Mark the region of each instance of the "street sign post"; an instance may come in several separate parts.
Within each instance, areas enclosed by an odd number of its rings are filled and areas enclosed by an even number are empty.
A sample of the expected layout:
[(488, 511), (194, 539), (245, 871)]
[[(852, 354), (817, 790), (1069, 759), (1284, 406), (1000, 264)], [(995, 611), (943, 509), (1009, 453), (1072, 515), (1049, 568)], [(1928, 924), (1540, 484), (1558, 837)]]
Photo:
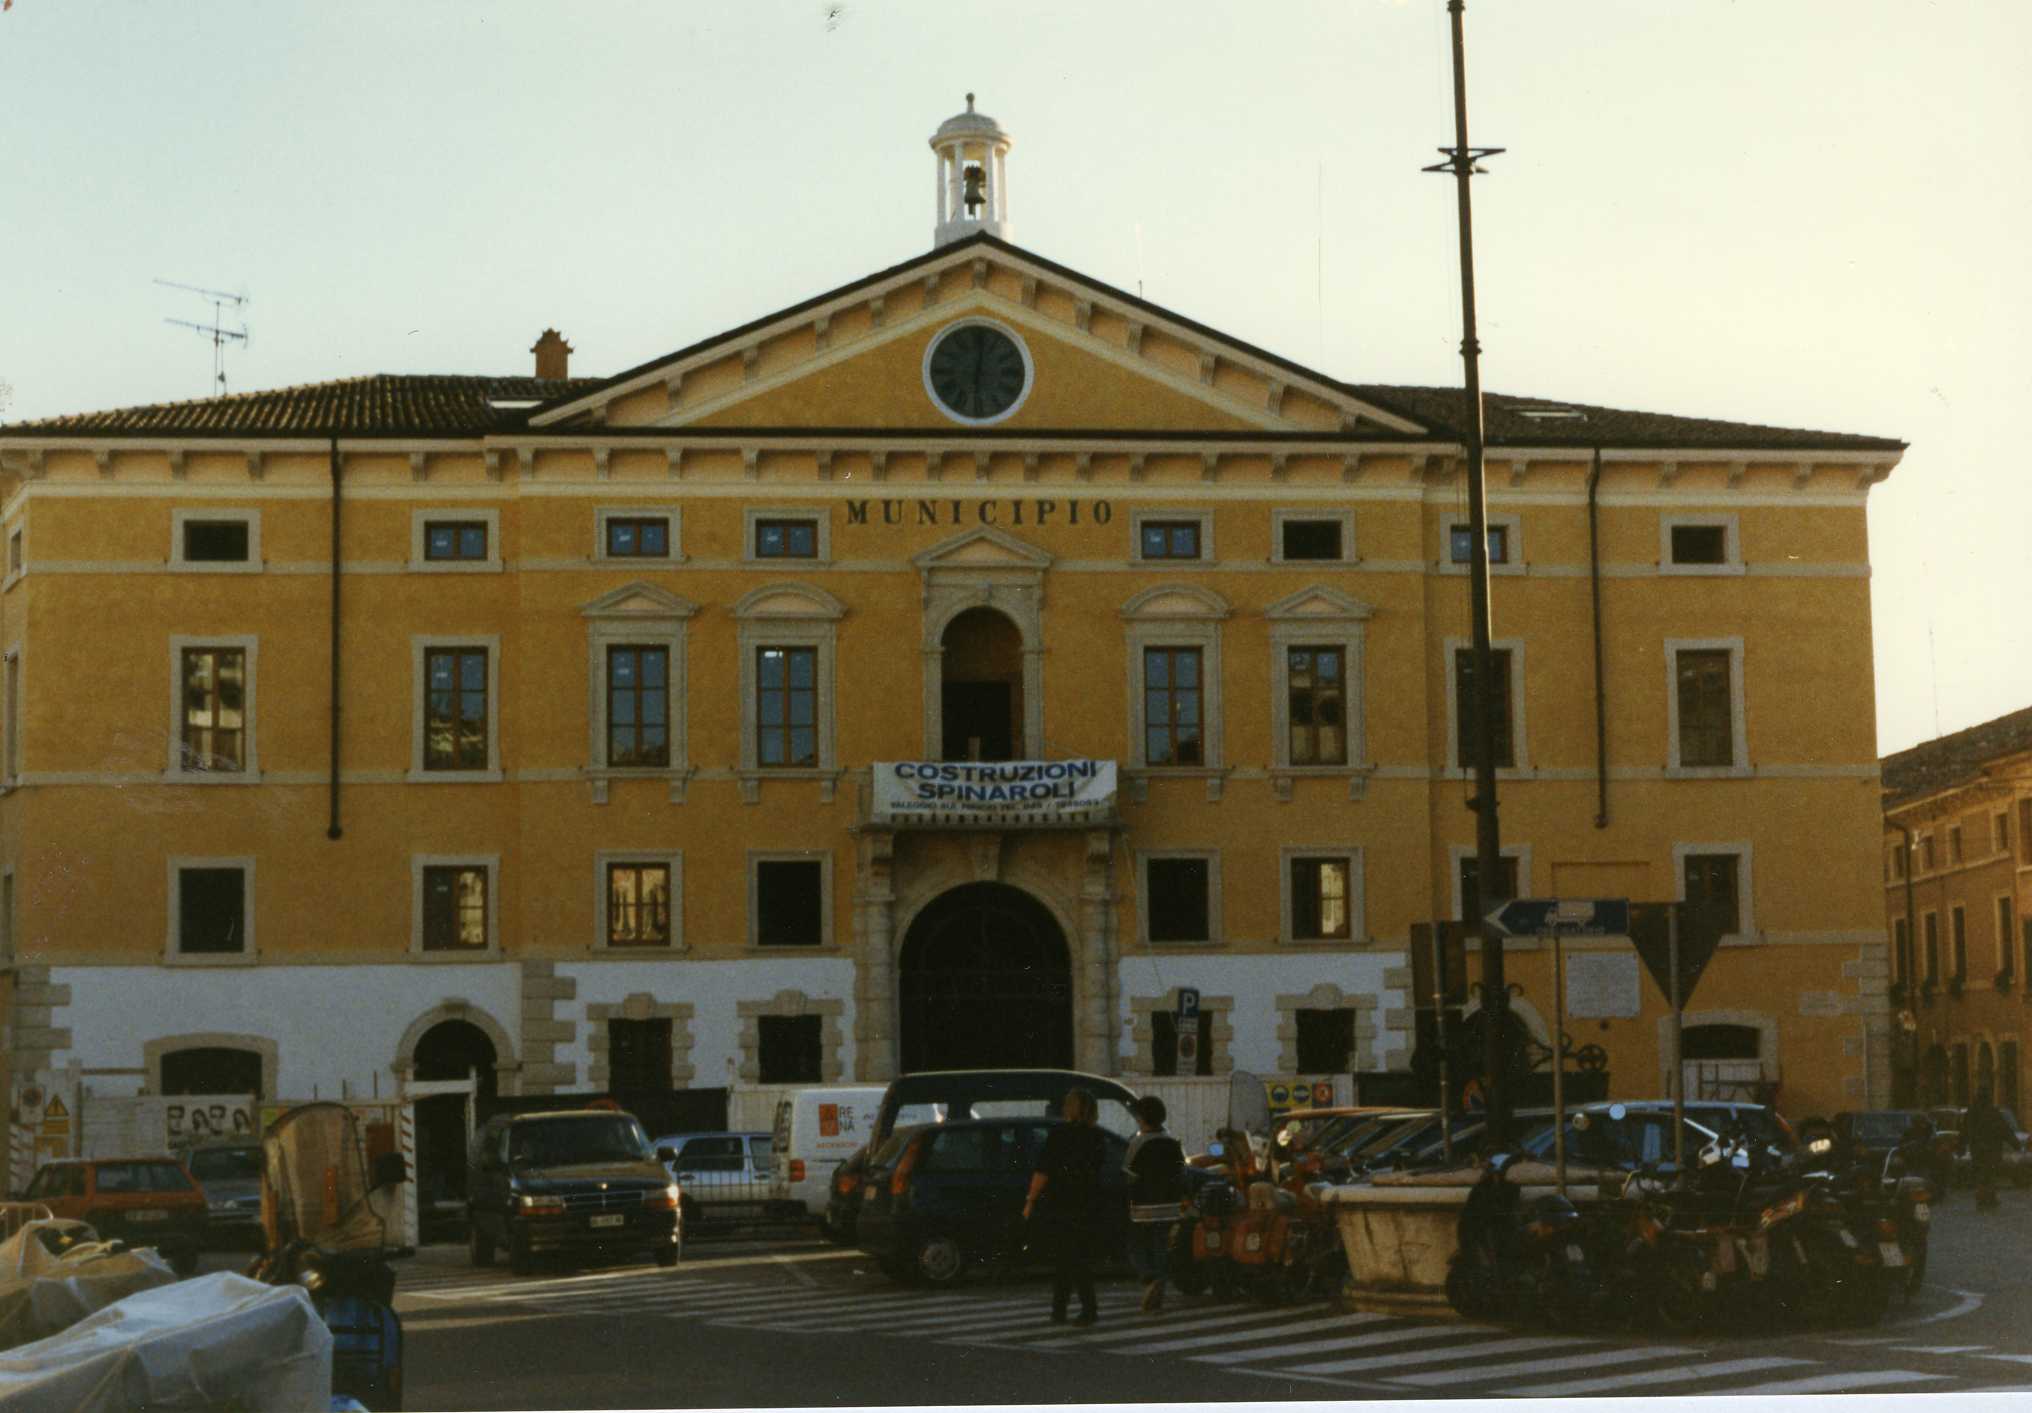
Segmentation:
[(1633, 907), (1629, 935), (1637, 951), (1671, 1006), (1673, 1043), (1670, 1077), (1674, 1109), (1674, 1143), (1675, 1165), (1684, 1168), (1684, 1105), (1683, 1014), (1685, 1005), (1724, 934), (1736, 924), (1726, 908), (1706, 903), (1641, 903)]
[(1450, 1082), (1446, 1014), (1449, 1007), (1464, 1005), (1467, 996), (1465, 957), (1468, 937), (1480, 931), (1473, 924), (1455, 921), (1412, 924), (1411, 949), (1414, 1009), (1434, 1012), (1443, 1157), (1452, 1161)]
[(1555, 1161), (1557, 1190), (1564, 1197), (1567, 1188), (1564, 1122), (1565, 1015), (1562, 940), (1568, 936), (1603, 936), (1626, 935), (1630, 932), (1631, 906), (1627, 899), (1512, 899), (1487, 913), (1485, 921), (1506, 937), (1533, 935), (1551, 940), (1552, 953), (1554, 1012), (1552, 1043), (1554, 1063), (1553, 1086)]

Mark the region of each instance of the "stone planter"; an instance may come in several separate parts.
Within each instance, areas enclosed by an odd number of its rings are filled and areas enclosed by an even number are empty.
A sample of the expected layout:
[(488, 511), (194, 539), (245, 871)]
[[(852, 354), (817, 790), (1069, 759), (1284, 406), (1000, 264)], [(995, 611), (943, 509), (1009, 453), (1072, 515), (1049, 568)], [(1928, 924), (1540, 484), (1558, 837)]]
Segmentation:
[[(1345, 1302), (1351, 1309), (1453, 1318), (1444, 1293), (1449, 1266), (1457, 1248), (1456, 1230), (1462, 1206), (1481, 1173), (1479, 1167), (1445, 1171), (1385, 1175), (1372, 1181), (1335, 1187), (1325, 1195), (1333, 1209), (1350, 1270)], [(1521, 1187), (1526, 1200), (1557, 1191), (1549, 1164), (1517, 1163), (1508, 1178)], [(1569, 1166), (1567, 1195), (1579, 1205), (1597, 1200), (1596, 1170)]]

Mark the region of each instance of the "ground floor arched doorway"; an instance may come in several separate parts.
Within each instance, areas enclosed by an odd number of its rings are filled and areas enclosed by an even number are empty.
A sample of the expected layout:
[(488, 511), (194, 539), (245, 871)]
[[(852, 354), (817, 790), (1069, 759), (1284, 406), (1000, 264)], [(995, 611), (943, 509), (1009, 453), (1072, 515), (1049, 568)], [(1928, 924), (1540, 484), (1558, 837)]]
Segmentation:
[(463, 1020), (443, 1020), (426, 1031), (415, 1045), (413, 1078), (417, 1086), (443, 1084), (449, 1092), (427, 1092), (415, 1100), (417, 1183), (420, 1219), (426, 1229), (426, 1240), (445, 1234), (439, 1229), (462, 1212), (466, 1191), (467, 1147), (478, 1112), (490, 1103), (496, 1094), (496, 1051), (492, 1040), (478, 1026)]
[(1063, 932), (1051, 911), (1028, 893), (1001, 883), (976, 883), (953, 889), (932, 902), (911, 922), (900, 952), (898, 971), (900, 1069), (904, 1072), (949, 1068), (1072, 1067), (1074, 1048), (1070, 956)]

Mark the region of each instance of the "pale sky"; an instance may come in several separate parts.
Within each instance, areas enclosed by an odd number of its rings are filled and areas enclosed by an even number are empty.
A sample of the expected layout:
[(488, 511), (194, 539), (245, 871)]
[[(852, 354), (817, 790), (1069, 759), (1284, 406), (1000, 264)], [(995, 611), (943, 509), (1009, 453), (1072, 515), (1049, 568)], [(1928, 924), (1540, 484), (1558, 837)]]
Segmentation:
[[(284, 0), (16, 0), (0, 18), (0, 363), (9, 420), (206, 395), (210, 346), (164, 318), (209, 319), (211, 306), (152, 279), (249, 292), (250, 348), (228, 355), (233, 391), (380, 372), (527, 373), (535, 334), (554, 324), (575, 344), (574, 374), (611, 373), (924, 251), (933, 228), (931, 131), (973, 91), (1016, 140), (1007, 168), (1017, 244), (1349, 381), (1455, 384), (1461, 375), (1452, 183), (1419, 172), (1453, 136), (1445, 0), (1245, 4), (809, 0), (288, 3)], [(1870, 501), (1879, 747), (1886, 752), (2032, 704), (2024, 615), (2032, 487), (2009, 453), (2008, 417), (2026, 405), (2028, 170), (2032, 9), (2019, 0), (1527, 0), (1470, 0), (1467, 19), (1472, 141), (1509, 149), (1475, 185), (1485, 387), (1631, 408), (1903, 438), (1912, 450)]]

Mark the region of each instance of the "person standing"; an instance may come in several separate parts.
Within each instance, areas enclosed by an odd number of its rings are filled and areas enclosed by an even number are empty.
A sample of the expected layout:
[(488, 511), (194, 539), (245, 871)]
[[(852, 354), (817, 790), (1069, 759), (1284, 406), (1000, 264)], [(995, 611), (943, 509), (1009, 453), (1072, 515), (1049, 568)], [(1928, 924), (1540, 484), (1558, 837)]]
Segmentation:
[(1054, 1261), (1054, 1279), (1051, 1322), (1065, 1323), (1071, 1295), (1076, 1289), (1082, 1310), (1074, 1323), (1092, 1326), (1099, 1316), (1090, 1259), (1097, 1236), (1095, 1228), (1106, 1143), (1097, 1125), (1098, 1103), (1089, 1091), (1075, 1087), (1067, 1092), (1061, 1110), (1065, 1122), (1050, 1130), (1031, 1178), (1022, 1213)]
[(1152, 1094), (1139, 1098), (1133, 1107), (1139, 1122), (1139, 1134), (1129, 1142), (1124, 1167), (1129, 1176), (1129, 1253), (1132, 1265), (1145, 1285), (1140, 1308), (1147, 1313), (1162, 1310), (1171, 1239), (1182, 1210), (1184, 1155), (1180, 1143), (1163, 1128), (1168, 1114), (1163, 1101)]
[(2006, 1125), (1993, 1100), (1991, 1088), (1983, 1086), (1963, 1116), (1962, 1145), (1971, 1160), (1978, 1209), (1988, 1210), (1998, 1207), (1997, 1176), (2006, 1139)]

